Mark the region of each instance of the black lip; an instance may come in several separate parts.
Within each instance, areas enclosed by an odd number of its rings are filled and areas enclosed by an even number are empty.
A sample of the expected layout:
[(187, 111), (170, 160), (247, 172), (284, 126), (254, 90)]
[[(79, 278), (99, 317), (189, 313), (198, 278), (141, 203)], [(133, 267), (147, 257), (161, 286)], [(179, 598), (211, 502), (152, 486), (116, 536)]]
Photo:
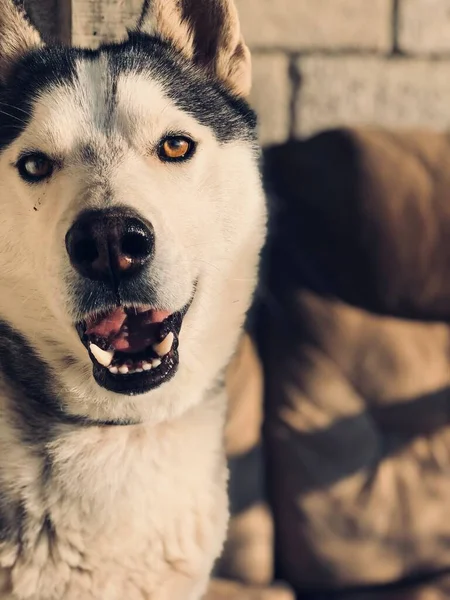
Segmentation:
[[(95, 362), (93, 364), (93, 375), (98, 385), (110, 391), (120, 394), (131, 396), (143, 394), (157, 388), (169, 380), (176, 374), (179, 364), (179, 358), (178, 351), (173, 349), (169, 357), (163, 361), (160, 366), (147, 372), (123, 375), (114, 375), (106, 368)], [(96, 360), (91, 357), (92, 361)]]
[(171, 352), (162, 360), (161, 365), (151, 370), (140, 373), (126, 374), (114, 374), (98, 363), (89, 350), (89, 340), (85, 333), (85, 325), (83, 321), (76, 324), (75, 327), (83, 344), (86, 348), (93, 363), (93, 376), (99, 386), (111, 392), (131, 396), (141, 395), (157, 388), (171, 379), (176, 373), (179, 365), (178, 338), (184, 317), (188, 311), (193, 300), (194, 294), (191, 299), (183, 309), (170, 315), (162, 324), (160, 335), (162, 339), (170, 330), (174, 335), (174, 341)]

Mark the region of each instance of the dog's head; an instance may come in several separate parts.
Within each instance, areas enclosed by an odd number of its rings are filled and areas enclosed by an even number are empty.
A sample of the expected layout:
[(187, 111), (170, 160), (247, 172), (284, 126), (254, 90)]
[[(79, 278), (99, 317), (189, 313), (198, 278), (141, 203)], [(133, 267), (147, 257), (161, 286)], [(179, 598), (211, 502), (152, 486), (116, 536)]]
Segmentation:
[(0, 281), (5, 293), (0, 303), (0, 317), (8, 319), (28, 337), (64, 385), (71, 400), (70, 411), (120, 418), (152, 413), (164, 419), (192, 404), (226, 363), (234, 347), (254, 287), (259, 250), (263, 239), (265, 209), (259, 178), (254, 115), (245, 100), (251, 79), (249, 51), (242, 41), (236, 11), (231, 0), (153, 0), (145, 4), (138, 27), (123, 43), (103, 46), (94, 51), (45, 45), (14, 0), (0, 0)]

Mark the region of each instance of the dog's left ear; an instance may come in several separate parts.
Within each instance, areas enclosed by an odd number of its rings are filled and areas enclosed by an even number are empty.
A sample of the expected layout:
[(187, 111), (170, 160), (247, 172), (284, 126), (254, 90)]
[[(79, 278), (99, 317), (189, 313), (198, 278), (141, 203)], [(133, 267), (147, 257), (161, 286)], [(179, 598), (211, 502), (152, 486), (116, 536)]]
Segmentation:
[(239, 96), (248, 96), (251, 85), (251, 62), (250, 53), (242, 38), (237, 10), (232, 0), (146, 0), (138, 26), (140, 31), (160, 38), (168, 42), (188, 58), (221, 81), (230, 91)]
[(28, 19), (21, 0), (0, 0), (0, 81), (5, 81), (15, 61), (19, 60), (26, 52), (35, 48), (43, 45), (40, 35)]

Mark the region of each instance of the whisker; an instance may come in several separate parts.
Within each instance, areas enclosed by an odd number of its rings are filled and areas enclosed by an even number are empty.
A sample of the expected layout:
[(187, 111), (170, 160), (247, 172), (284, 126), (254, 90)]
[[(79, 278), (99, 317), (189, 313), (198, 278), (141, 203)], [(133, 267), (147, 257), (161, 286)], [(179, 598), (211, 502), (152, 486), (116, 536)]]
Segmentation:
[(0, 106), (5, 106), (8, 108), (13, 108), (13, 109), (21, 112), (28, 116), (29, 116), (29, 113), (23, 109), (17, 106), (13, 107), (9, 104), (8, 103), (0, 102)]
[(212, 263), (209, 262), (203, 259), (196, 259), (200, 262), (202, 262), (215, 269), (218, 271), (220, 271), (219, 267), (218, 267)]
[(21, 119), (15, 115), (13, 115), (1, 109), (0, 110), (0, 115), (2, 114), (16, 120), (20, 123), (24, 125), (26, 125), (26, 121), (22, 119)]

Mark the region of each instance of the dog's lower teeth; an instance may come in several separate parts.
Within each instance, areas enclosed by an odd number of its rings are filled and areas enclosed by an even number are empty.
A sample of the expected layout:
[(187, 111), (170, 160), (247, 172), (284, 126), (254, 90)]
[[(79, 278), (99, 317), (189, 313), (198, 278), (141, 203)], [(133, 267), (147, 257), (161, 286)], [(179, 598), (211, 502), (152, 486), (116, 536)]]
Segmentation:
[(161, 365), (162, 361), (158, 357), (149, 362), (143, 361), (140, 366), (134, 368), (132, 364), (129, 364), (128, 360), (126, 364), (111, 366), (107, 367), (112, 374), (123, 374), (121, 375), (130, 374), (141, 373), (145, 371), (148, 371)]
[(103, 350), (95, 344), (90, 343), (90, 350), (92, 354), (98, 362), (100, 364), (105, 367), (109, 367), (110, 366), (114, 356), (114, 351), (107, 351)]
[(163, 340), (157, 344), (153, 344), (153, 350), (160, 357), (151, 359), (147, 361), (133, 363), (133, 361), (129, 359), (122, 364), (111, 365), (114, 358), (114, 350), (109, 351), (105, 351), (95, 344), (90, 343), (89, 347), (92, 354), (99, 364), (108, 369), (110, 373), (115, 375), (120, 374), (124, 375), (129, 374), (141, 373), (159, 367), (162, 363), (162, 358), (169, 353), (174, 342), (174, 334), (170, 331)]
[(174, 334), (170, 331), (163, 340), (159, 343), (153, 345), (153, 349), (159, 357), (162, 357), (169, 353), (172, 347), (174, 339)]

